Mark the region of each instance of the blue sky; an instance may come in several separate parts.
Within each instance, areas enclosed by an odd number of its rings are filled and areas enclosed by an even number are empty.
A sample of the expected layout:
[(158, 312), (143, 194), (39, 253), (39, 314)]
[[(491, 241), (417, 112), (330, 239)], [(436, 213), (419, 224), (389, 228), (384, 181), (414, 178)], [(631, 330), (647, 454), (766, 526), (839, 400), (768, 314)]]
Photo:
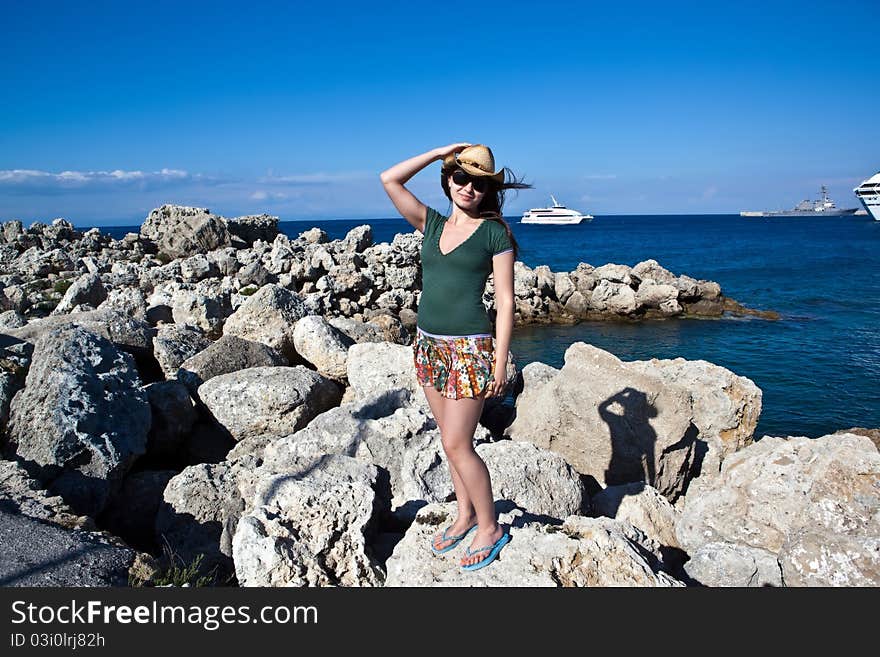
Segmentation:
[[(62, 215), (78, 225), (139, 224), (150, 210), (166, 202), (200, 206), (226, 216), (266, 212), (287, 220), (396, 216), (377, 175), (395, 162), (457, 140), (490, 144), (499, 160), (536, 187), (510, 196), (504, 211), (511, 216), (548, 201), (551, 193), (568, 205), (594, 214), (731, 212), (792, 206), (826, 183), (839, 206), (857, 206), (851, 188), (880, 169), (880, 88), (876, 83), (877, 1), (708, 3), (474, 2), (281, 3), (263, 2), (3, 2), (0, 51), (0, 220), (47, 221)], [(424, 202), (445, 210), (437, 162), (412, 179), (410, 187)]]

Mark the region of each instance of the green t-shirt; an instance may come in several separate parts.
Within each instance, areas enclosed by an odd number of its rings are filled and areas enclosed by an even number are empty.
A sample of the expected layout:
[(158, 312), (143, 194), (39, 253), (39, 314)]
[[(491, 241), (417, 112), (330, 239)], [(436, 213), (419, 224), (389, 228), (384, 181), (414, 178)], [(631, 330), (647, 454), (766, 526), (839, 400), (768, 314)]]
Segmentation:
[(447, 218), (431, 207), (427, 208), (424, 236), (420, 254), (423, 286), (418, 306), (418, 327), (427, 332), (442, 335), (470, 335), (491, 332), (491, 325), (482, 297), (488, 277), (492, 270), (492, 256), (512, 250), (512, 244), (504, 227), (496, 221), (484, 220), (465, 241), (446, 254), (441, 253), (439, 246), (440, 237)]

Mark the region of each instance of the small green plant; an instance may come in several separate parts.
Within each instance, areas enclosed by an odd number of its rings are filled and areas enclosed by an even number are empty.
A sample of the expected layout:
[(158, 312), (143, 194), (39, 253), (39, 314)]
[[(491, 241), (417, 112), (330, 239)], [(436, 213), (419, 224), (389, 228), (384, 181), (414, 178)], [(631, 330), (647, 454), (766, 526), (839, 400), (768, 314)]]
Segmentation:
[(239, 290), (239, 294), (243, 296), (249, 296), (255, 293), (259, 289), (255, 286), (249, 286)]
[(168, 263), (172, 261), (172, 257), (163, 252), (156, 253), (156, 259), (160, 261), (163, 265)]
[(170, 585), (179, 587), (187, 583), (197, 587), (210, 585), (214, 579), (211, 574), (199, 576), (199, 574), (204, 555), (200, 554), (187, 566), (182, 560), (178, 566), (173, 562), (163, 571), (157, 574), (153, 579), (153, 585), (157, 586)]
[(144, 576), (129, 573), (129, 586), (135, 587), (152, 586), (171, 586), (180, 587), (186, 584), (193, 587), (201, 587), (217, 585), (217, 565), (205, 574), (201, 574), (204, 555), (200, 553), (188, 564), (171, 549), (166, 540), (163, 546), (163, 555), (159, 562), (165, 565), (151, 574)]
[(59, 293), (63, 295), (70, 288), (72, 284), (71, 280), (64, 279), (60, 279), (55, 283), (53, 287), (54, 291)]

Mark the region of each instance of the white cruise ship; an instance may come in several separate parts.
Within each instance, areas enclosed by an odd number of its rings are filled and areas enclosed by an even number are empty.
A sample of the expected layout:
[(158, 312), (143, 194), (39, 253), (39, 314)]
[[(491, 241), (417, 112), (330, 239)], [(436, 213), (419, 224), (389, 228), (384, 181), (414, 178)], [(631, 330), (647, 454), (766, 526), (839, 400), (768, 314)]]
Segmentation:
[(877, 221), (880, 221), (880, 171), (877, 174), (861, 183), (854, 191), (856, 195), (860, 200), (869, 214)]
[(541, 224), (557, 224), (562, 225), (579, 224), (583, 221), (589, 221), (593, 219), (593, 216), (589, 214), (584, 214), (572, 209), (567, 208), (561, 204), (551, 194), (552, 207), (546, 208), (537, 208), (531, 209), (525, 212), (522, 217), (520, 223)]

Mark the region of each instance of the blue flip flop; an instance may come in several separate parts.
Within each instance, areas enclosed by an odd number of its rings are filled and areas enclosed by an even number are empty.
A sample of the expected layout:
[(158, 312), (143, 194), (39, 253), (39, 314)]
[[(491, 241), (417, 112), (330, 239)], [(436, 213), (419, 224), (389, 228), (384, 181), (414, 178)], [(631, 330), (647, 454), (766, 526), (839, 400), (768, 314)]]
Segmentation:
[(488, 565), (497, 557), (503, 547), (509, 542), (511, 537), (509, 533), (505, 533), (492, 545), (483, 547), (472, 551), (466, 547), (466, 554), (468, 557), (473, 556), (482, 551), (490, 550), (489, 554), (482, 560), (473, 564), (461, 566), (462, 570), (473, 571)]
[(445, 528), (440, 542), (444, 542), (448, 540), (453, 540), (454, 542), (444, 548), (438, 550), (434, 546), (434, 542), (432, 539), (431, 548), (435, 554), (442, 554), (454, 548), (472, 531), (478, 527), (476, 523), (465, 532), (459, 535), (447, 536), (447, 532), (452, 526)]

